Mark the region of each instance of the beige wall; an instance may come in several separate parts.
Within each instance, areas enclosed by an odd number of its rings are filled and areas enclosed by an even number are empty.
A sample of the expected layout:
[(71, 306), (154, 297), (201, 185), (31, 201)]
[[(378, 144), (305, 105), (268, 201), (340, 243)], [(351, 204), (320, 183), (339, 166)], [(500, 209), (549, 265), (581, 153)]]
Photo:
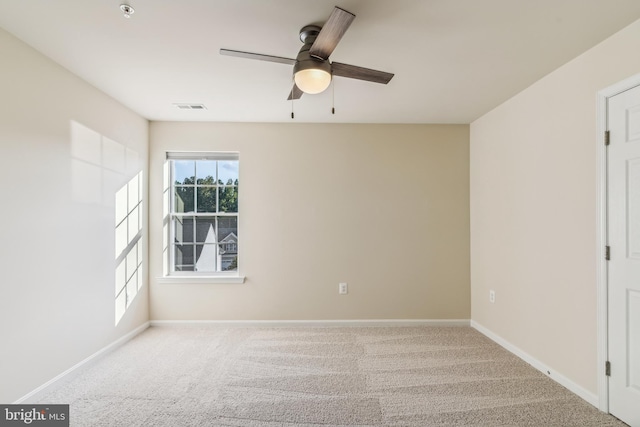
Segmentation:
[[(471, 124), (470, 176), (471, 182), (471, 257), (472, 319), (566, 377), (593, 394), (597, 393), (596, 354), (596, 92), (640, 72), (640, 20), (633, 24), (554, 72)], [(488, 297), (490, 288), (496, 290), (496, 302), (491, 304)]]
[[(151, 216), (150, 269), (152, 320), (235, 320), (420, 319), (468, 319), (470, 314), (469, 282), (468, 125), (373, 125), (181, 123), (153, 122), (150, 128), (151, 150), (150, 171)], [(156, 278), (161, 276), (162, 170), (165, 152), (174, 150), (240, 151), (240, 268), (247, 278), (243, 285), (198, 284), (159, 284)], [(349, 295), (338, 295), (338, 282), (349, 282)]]
[(114, 200), (116, 191), (140, 170), (146, 171), (148, 151), (148, 122), (7, 33), (0, 29), (0, 51), (3, 55), (0, 70), (0, 181), (2, 185), (2, 207), (0, 211), (0, 263), (2, 274), (0, 282), (0, 402), (10, 404), (147, 321), (148, 317), (148, 287), (144, 287), (119, 325), (115, 326)]

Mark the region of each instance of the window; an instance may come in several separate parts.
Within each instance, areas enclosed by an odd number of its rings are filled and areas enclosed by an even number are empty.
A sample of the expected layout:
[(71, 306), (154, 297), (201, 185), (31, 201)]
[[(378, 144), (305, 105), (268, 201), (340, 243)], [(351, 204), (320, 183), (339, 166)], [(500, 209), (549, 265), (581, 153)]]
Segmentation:
[(238, 217), (239, 161), (237, 153), (167, 153), (167, 179), (165, 202), (168, 213), (166, 217), (166, 258), (168, 266), (164, 275), (173, 276), (222, 276), (237, 275), (238, 267)]

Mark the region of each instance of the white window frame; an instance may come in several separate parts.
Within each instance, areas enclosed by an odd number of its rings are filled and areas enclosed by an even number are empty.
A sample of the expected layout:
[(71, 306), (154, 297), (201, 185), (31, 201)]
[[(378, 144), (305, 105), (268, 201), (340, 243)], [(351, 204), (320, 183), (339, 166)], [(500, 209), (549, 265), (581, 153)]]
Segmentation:
[[(204, 160), (227, 161), (239, 161), (239, 152), (167, 152), (164, 172), (165, 178), (163, 189), (164, 193), (164, 209), (163, 246), (164, 260), (163, 277), (159, 278), (159, 283), (172, 284), (195, 283), (244, 283), (244, 277), (240, 273), (240, 252), (238, 252), (238, 270), (214, 272), (180, 271), (175, 271), (175, 252), (173, 248), (174, 234), (172, 219), (177, 216), (173, 211), (175, 200), (175, 182), (171, 162), (177, 160), (189, 160), (193, 161)], [(222, 217), (236, 217), (238, 225), (237, 231), (239, 234), (240, 211), (233, 213), (223, 213), (219, 212), (203, 214), (188, 214), (188, 216), (217, 218)]]

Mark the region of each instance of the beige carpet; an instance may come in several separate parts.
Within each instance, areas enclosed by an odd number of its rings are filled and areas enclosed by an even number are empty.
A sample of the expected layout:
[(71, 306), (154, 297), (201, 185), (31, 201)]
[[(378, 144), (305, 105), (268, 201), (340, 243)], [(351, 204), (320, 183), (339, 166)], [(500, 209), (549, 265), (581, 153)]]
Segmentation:
[(80, 375), (42, 398), (41, 403), (70, 403), (71, 426), (142, 426), (157, 427), (204, 426), (590, 426), (625, 426), (620, 421), (601, 412), (476, 331), (467, 327), (347, 327), (325, 328), (255, 328), (189, 327), (152, 327), (122, 347), (82, 371)]

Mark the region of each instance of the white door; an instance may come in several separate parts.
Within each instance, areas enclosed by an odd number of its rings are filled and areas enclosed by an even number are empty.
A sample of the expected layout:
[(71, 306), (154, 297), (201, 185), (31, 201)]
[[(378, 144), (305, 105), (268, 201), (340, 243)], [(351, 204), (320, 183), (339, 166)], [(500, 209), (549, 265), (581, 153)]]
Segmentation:
[(640, 427), (640, 85), (608, 99), (608, 125), (610, 141), (607, 151), (608, 231), (608, 245), (610, 249), (610, 260), (608, 264), (608, 332), (609, 342), (608, 347), (610, 366), (609, 391), (609, 412), (634, 427)]

